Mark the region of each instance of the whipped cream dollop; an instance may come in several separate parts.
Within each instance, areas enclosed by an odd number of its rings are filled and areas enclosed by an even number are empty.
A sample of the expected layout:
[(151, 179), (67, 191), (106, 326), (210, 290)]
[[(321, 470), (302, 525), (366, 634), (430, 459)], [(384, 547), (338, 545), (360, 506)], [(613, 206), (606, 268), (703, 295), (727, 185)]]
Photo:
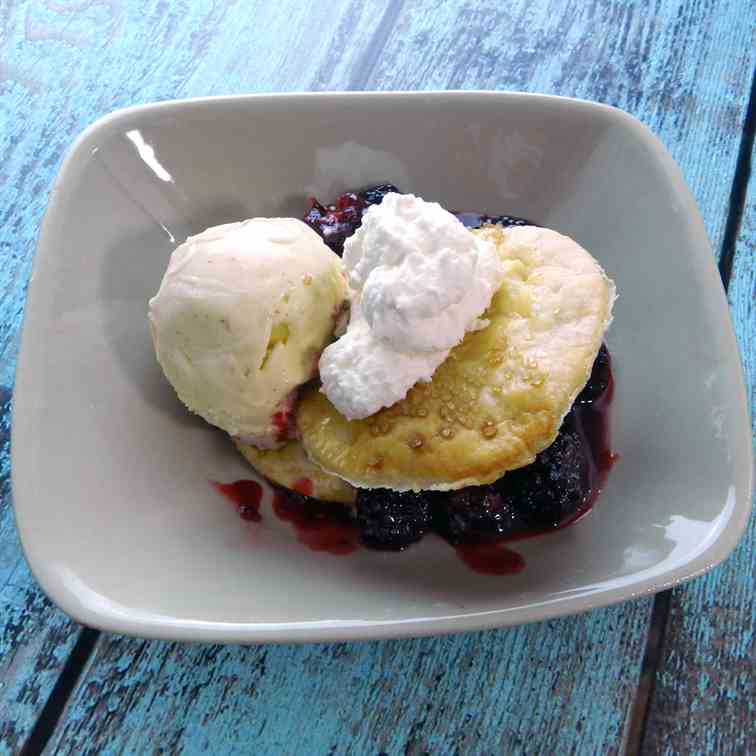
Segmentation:
[(380, 205), (369, 207), (357, 232), (346, 241), (343, 258), (348, 280), (351, 315), (346, 334), (325, 349), (318, 364), (324, 392), (337, 409), (349, 419), (363, 418), (404, 398), (415, 382), (431, 380), (434, 372), (468, 331), (476, 330), (488, 324), (480, 319), (503, 279), (504, 267), (493, 244), (472, 234), (457, 218), (436, 203), (427, 202), (413, 195), (388, 194)]

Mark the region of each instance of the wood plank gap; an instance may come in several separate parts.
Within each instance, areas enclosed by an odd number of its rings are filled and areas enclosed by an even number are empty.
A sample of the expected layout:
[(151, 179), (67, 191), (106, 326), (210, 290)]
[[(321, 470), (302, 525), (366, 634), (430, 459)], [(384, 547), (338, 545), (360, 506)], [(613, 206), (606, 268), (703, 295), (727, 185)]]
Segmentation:
[(85, 667), (94, 650), (96, 642), (101, 635), (100, 631), (84, 626), (79, 636), (48, 699), (45, 704), (21, 752), (21, 756), (35, 756), (42, 753), (53, 734), (64, 711), (67, 703), (75, 689)]
[[(657, 672), (663, 649), (665, 635), (671, 609), (672, 589), (660, 593), (655, 597), (637, 693), (633, 703), (626, 741), (625, 753), (631, 755), (640, 754), (650, 711), (650, 705), (655, 685)], [(742, 132), (737, 161), (730, 194), (727, 219), (719, 259), (719, 270), (725, 290), (729, 287), (738, 235), (743, 215), (752, 167), (751, 159), (756, 133), (756, 68), (753, 73), (750, 95)]]
[(728, 212), (719, 263), (719, 271), (726, 291), (728, 288), (732, 272), (737, 240), (743, 215), (746, 199), (747, 189), (752, 169), (751, 160), (756, 132), (756, 68), (753, 75), (750, 96), (740, 143), (737, 162), (731, 190)]
[(656, 680), (656, 675), (660, 660), (671, 606), (671, 589), (656, 594), (654, 601), (637, 691), (630, 712), (630, 718), (625, 745), (624, 753), (633, 756), (641, 752), (641, 745), (644, 741), (645, 732), (650, 708), (650, 704)]
[(404, 0), (391, 0), (383, 15), (377, 28), (364, 52), (355, 66), (354, 74), (349, 78), (348, 89), (353, 90), (363, 90), (367, 85), (377, 65), (380, 55), (385, 48), (391, 32), (395, 29), (397, 21), (403, 9)]

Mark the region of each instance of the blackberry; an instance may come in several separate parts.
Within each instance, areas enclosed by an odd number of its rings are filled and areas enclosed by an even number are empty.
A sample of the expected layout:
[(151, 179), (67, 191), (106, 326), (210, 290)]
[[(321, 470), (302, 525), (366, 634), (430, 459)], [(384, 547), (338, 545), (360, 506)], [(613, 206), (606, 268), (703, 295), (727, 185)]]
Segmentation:
[(336, 204), (325, 206), (313, 198), (311, 202), (311, 207), (304, 217), (304, 222), (319, 234), (327, 245), (338, 255), (342, 255), (344, 242), (360, 226), (363, 209), (363, 203), (355, 193), (345, 193), (338, 198)]
[(588, 405), (593, 403), (603, 396), (608, 389), (611, 378), (611, 362), (610, 355), (606, 346), (602, 344), (595, 360), (593, 364), (591, 374), (587, 383), (576, 399), (575, 404), (580, 405)]
[(527, 527), (543, 529), (557, 527), (580, 510), (589, 499), (591, 494), (588, 450), (576, 426), (574, 415), (572, 411), (567, 417), (554, 443), (536, 456), (535, 462), (525, 467), (508, 472), (494, 484), (495, 489), (514, 510)]
[(447, 494), (435, 503), (433, 513), (434, 528), (441, 536), (454, 545), (469, 544), (492, 543), (512, 535), (526, 526), (521, 519), (512, 502), (504, 498), (491, 485), (465, 488)]
[(364, 489), (359, 491), (356, 503), (358, 526), (363, 543), (370, 548), (385, 550), (400, 550), (420, 540), (430, 527), (431, 516), (430, 497), (424, 493), (398, 492), (385, 489)]
[(305, 214), (303, 220), (321, 236), (326, 244), (338, 255), (342, 255), (345, 240), (355, 232), (361, 224), (363, 215), (369, 206), (380, 203), (389, 192), (398, 192), (397, 188), (390, 184), (382, 184), (364, 190), (358, 193), (352, 192), (346, 192), (339, 196), (334, 204), (324, 205), (314, 198), (311, 199), (311, 207)]
[(387, 183), (374, 186), (363, 190), (359, 193), (359, 197), (365, 205), (365, 210), (369, 205), (380, 204), (384, 198), (389, 193), (399, 193), (399, 189), (392, 184)]
[(489, 224), (500, 225), (504, 227), (524, 226), (537, 225), (526, 219), (518, 217), (506, 215), (496, 215), (498, 216), (482, 215), (482, 224)]
[(475, 229), (487, 224), (494, 224), (506, 227), (519, 226), (537, 225), (526, 219), (507, 215), (500, 215), (494, 216), (470, 212), (459, 212), (454, 214), (468, 228)]

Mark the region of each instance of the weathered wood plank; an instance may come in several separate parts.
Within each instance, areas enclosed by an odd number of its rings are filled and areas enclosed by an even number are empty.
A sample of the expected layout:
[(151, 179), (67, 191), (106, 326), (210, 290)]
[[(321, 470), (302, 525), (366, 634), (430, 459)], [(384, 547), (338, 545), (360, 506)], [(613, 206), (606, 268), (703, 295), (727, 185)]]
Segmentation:
[[(747, 533), (731, 557), (712, 573), (673, 591), (667, 632), (648, 719), (645, 743), (647, 753), (686, 753), (737, 754), (756, 753), (756, 622), (756, 518), (752, 517)], [(729, 298), (741, 352), (750, 399), (755, 441), (756, 437), (756, 234), (756, 177), (752, 177), (739, 237), (729, 290)]]
[(55, 609), (37, 587), (20, 555), (20, 546), (9, 504), (10, 496), (9, 412), (11, 395), (9, 390), (0, 388), (0, 509), (0, 713), (0, 754), (17, 752), (42, 708), (75, 641), (79, 629)]
[(553, 753), (616, 753), (621, 742), (625, 703), (632, 697), (636, 681), (625, 663), (642, 653), (643, 637), (626, 618), (636, 612), (626, 605), (582, 616), (505, 631), (406, 641), (248, 648), (149, 643), (111, 637), (104, 639), (51, 749), (54, 753), (147, 753), (159, 744), (169, 752), (198, 753), (322, 754), (533, 753), (533, 744), (553, 744)]
[(650, 0), (644, 3), (627, 0), (520, 0), (503, 4), (488, 2), (459, 3), (407, 2), (367, 85), (371, 88), (388, 89), (479, 88), (524, 90), (597, 100), (627, 110), (653, 129), (681, 166), (703, 213), (709, 235), (718, 251), (724, 229), (730, 185), (756, 51), (756, 11), (752, 3), (711, 0)]
[[(47, 3), (36, 1), (0, 3), (0, 748), (0, 754), (17, 752), (34, 725), (81, 630), (56, 609), (39, 590), (22, 556), (11, 507), (9, 447), (10, 401), (21, 320), (37, 231), (58, 166), (69, 144), (90, 122), (116, 108), (151, 100), (240, 90), (295, 89), (308, 85), (339, 86), (375, 30), (381, 18), (380, 8), (371, 2), (334, 2), (311, 7), (300, 4), (194, 2), (177, 6), (159, 2)], [(344, 29), (356, 30), (347, 45)]]

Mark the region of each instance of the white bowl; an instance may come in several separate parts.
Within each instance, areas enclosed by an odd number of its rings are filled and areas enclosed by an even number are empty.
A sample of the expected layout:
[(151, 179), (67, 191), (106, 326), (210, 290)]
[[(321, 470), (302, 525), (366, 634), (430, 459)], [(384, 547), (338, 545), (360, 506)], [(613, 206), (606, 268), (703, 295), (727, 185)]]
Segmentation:
[[(657, 139), (635, 119), (614, 108), (576, 100), (513, 93), (416, 93), (261, 95), (162, 103), (115, 112), (89, 128), (72, 148), (55, 185), (43, 226), (29, 295), (15, 392), (13, 426), (13, 483), (18, 522), (26, 555), (41, 586), (63, 610), (82, 623), (113, 631), (159, 638), (246, 642), (397, 637), (489, 628), (577, 612), (664, 589), (709, 569), (734, 549), (749, 515), (753, 474), (748, 413), (738, 355), (723, 291), (699, 214), (679, 170)], [(620, 296), (608, 340), (613, 354), (617, 387), (613, 410), (613, 446), (620, 456), (593, 513), (574, 527), (515, 545), (528, 564), (520, 575), (493, 577), (472, 573), (443, 542), (433, 537), (399, 555), (362, 551), (344, 558), (303, 549), (287, 526), (267, 515), (261, 525), (245, 524), (208, 482), (252, 477), (226, 437), (184, 412), (154, 361), (145, 312), (174, 246), (203, 227), (256, 215), (302, 215), (307, 194), (330, 199), (343, 189), (386, 181), (451, 208), (521, 215), (575, 237), (594, 254), (617, 283)]]

